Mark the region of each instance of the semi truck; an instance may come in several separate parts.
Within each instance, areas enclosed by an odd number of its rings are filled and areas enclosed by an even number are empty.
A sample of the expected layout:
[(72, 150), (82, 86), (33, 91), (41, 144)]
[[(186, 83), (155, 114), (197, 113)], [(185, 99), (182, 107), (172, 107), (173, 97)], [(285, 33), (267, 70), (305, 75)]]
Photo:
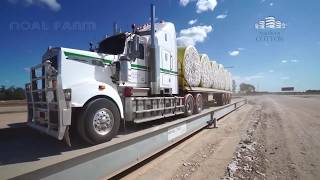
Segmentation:
[(41, 63), (30, 68), (30, 82), (25, 85), (28, 104), (28, 125), (37, 130), (52, 136), (60, 140), (69, 139), (69, 129), (74, 127), (81, 138), (89, 144), (96, 144), (108, 141), (117, 135), (121, 124), (132, 123), (142, 123), (180, 115), (187, 116), (201, 112), (205, 103), (212, 100), (221, 105), (230, 103), (231, 97), (231, 89), (220, 89), (189, 86), (185, 81), (177, 55), (177, 46), (175, 26), (170, 22), (155, 22), (155, 7), (151, 5), (151, 22), (147, 24), (138, 26), (132, 26), (132, 32), (115, 33), (99, 42), (98, 47), (90, 50), (80, 50), (61, 47), (50, 48), (44, 53)]

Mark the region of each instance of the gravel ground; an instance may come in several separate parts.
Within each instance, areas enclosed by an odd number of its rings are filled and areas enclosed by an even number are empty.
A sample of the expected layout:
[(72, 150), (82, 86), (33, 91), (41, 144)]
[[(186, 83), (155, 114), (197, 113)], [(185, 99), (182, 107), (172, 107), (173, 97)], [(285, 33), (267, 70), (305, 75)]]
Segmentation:
[(261, 96), (248, 97), (249, 103), (238, 111), (227, 116), (220, 121), (217, 129), (205, 129), (186, 141), (131, 173), (122, 179), (224, 179), (320, 179), (320, 121), (320, 96), (291, 96), (265, 95)]

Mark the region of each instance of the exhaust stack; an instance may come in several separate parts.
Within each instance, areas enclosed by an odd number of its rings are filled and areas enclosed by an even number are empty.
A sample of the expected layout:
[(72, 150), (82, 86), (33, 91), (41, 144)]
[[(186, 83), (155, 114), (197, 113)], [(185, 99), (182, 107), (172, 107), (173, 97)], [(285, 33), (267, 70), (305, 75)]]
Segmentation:
[(159, 55), (159, 49), (160, 48), (156, 47), (155, 40), (155, 7), (152, 3), (151, 6), (151, 18), (150, 16), (151, 22), (151, 39), (150, 58), (150, 66), (149, 76), (151, 92), (152, 95), (160, 94), (160, 59), (157, 58), (161, 57)]
[(118, 26), (116, 22), (114, 22), (113, 25), (113, 35), (115, 35), (119, 33), (118, 30)]

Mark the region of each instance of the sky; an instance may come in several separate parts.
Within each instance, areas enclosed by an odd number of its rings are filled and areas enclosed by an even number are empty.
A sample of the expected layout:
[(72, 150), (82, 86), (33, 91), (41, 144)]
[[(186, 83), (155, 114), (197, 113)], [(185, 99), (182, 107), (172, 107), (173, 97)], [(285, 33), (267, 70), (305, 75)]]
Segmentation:
[[(151, 2), (156, 5), (156, 16), (158, 21), (163, 20), (174, 23), (177, 31), (177, 43), (181, 46), (194, 45), (200, 53), (206, 53), (213, 60), (224, 65), (232, 74), (238, 85), (243, 82), (252, 84), (260, 91), (280, 91), (281, 87), (292, 86), (298, 91), (302, 91), (310, 89), (320, 89), (320, 25), (319, 21), (320, 15), (320, 1), (316, 0), (303, 1), (293, 0), (135, 0), (112, 0), (104, 1), (100, 0), (80, 1), (44, 0), (1, 0), (0, 5), (0, 63), (0, 85), (23, 87), (25, 83), (29, 81), (29, 67), (40, 63), (43, 54), (49, 46), (89, 50), (89, 42), (97, 43), (107, 35), (111, 35), (113, 30), (113, 23), (117, 22), (122, 31), (131, 31), (131, 24), (144, 24), (149, 22), (150, 6)], [(273, 16), (281, 24), (281, 28), (268, 28), (262, 29), (255, 26), (260, 21), (265, 22), (265, 17)]]

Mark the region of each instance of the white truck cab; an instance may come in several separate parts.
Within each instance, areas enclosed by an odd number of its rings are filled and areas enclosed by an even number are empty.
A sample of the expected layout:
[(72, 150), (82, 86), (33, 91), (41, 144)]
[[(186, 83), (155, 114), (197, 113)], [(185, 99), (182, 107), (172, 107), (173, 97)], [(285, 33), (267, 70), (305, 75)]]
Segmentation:
[[(109, 140), (116, 135), (120, 125), (120, 121), (133, 121), (137, 123), (158, 119), (167, 115), (173, 115), (183, 112), (182, 97), (174, 97), (179, 94), (178, 83), (178, 70), (177, 57), (176, 34), (174, 24), (167, 22), (159, 22), (153, 27), (149, 24), (134, 28), (134, 32), (120, 33), (107, 38), (100, 42), (95, 52), (72, 49), (60, 47), (56, 48), (49, 48), (43, 57), (41, 64), (31, 68), (31, 83), (26, 85), (29, 112), (28, 121), (30, 126), (49, 134), (61, 140), (65, 137), (71, 123), (76, 122), (79, 134), (88, 142), (94, 144)], [(154, 40), (152, 40), (151, 28), (154, 28)]]

